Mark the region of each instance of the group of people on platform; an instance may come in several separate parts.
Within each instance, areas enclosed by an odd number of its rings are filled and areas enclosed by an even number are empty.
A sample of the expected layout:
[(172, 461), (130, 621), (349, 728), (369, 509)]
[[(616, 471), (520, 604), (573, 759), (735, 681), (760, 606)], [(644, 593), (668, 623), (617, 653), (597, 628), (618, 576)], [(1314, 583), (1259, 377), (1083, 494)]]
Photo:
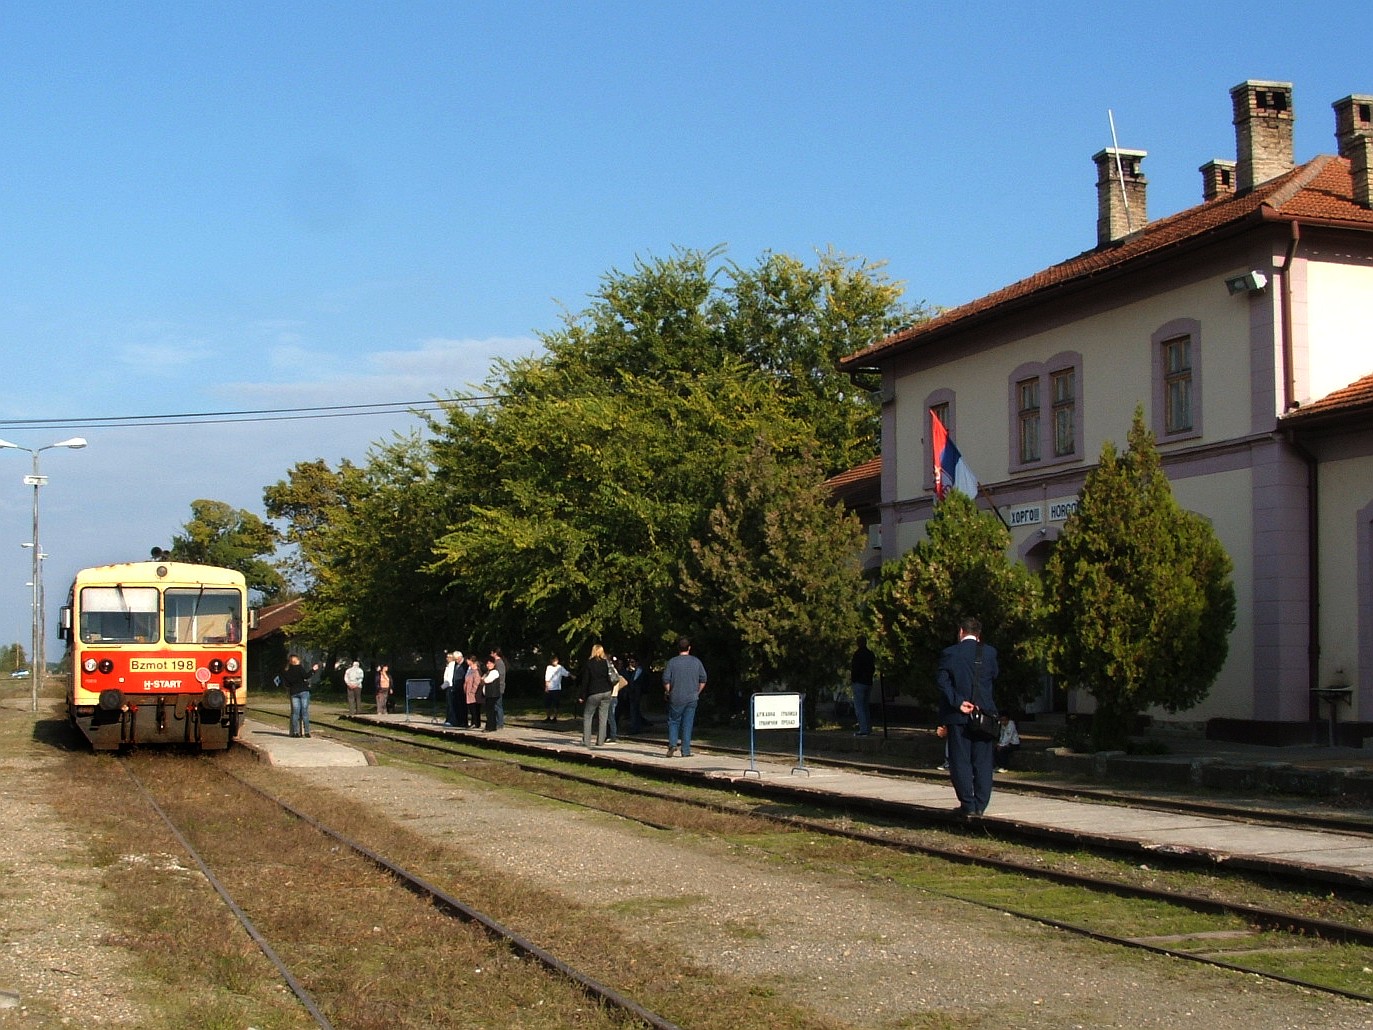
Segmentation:
[[(645, 716), (646, 692), (649, 688), (649, 677), (636, 656), (630, 655), (620, 661), (608, 655), (598, 642), (592, 648), (579, 677), (579, 702), (583, 707), (583, 745), (589, 749), (618, 740), (618, 715), (622, 699), (628, 716), (629, 732), (638, 733), (652, 726)], [(708, 681), (704, 664), (692, 654), (690, 639), (681, 636), (676, 643), (676, 655), (665, 665), (662, 682), (667, 713), (668, 757), (691, 757), (691, 743), (698, 701)], [(555, 655), (545, 672), (545, 721), (556, 722), (560, 711), (563, 682), (570, 674)]]
[[(460, 650), (448, 653), (443, 682), (447, 707), (447, 725), (481, 727), (484, 706), (486, 717), (486, 730), (493, 731), (504, 726), (503, 700), (507, 665), (499, 648), (493, 648), (485, 661), (485, 669), (476, 655), (465, 659)], [(289, 735), (293, 737), (310, 737), (309, 707), (311, 689), (319, 683), (322, 669), (316, 661), (307, 670), (298, 654), (291, 654), (276, 683), (288, 689), (291, 707)], [(344, 671), (343, 678), (349, 715), (357, 715), (362, 713), (362, 696), (366, 673), (359, 660), (353, 660)], [(375, 666), (373, 677), (376, 714), (387, 714), (393, 687), (389, 664), (381, 663)]]
[[(999, 670), (997, 649), (981, 640), (981, 621), (968, 616), (959, 622), (958, 641), (941, 652), (936, 678), (940, 701), (938, 732), (946, 741), (946, 765), (959, 803), (955, 814), (966, 817), (980, 817), (989, 805), (994, 771), (1003, 771), (1021, 742), (1014, 721), (997, 713), (993, 686)], [(649, 677), (634, 654), (618, 661), (596, 642), (581, 669), (578, 684), (584, 747), (601, 747), (617, 740), (619, 701), (624, 700), (631, 733), (649, 728), (644, 703)], [(447, 653), (442, 685), (446, 709), (445, 726), (495, 732), (505, 725), (506, 662), (500, 648), (493, 648), (484, 659), (455, 650)], [(703, 663), (692, 653), (689, 638), (681, 637), (661, 676), (667, 710), (667, 757), (690, 757), (696, 709), (708, 677)], [(290, 735), (310, 737), (309, 700), (311, 686), (321, 677), (318, 662), (307, 669), (297, 654), (291, 654), (279, 680), (291, 695)], [(858, 737), (871, 735), (869, 694), (875, 679), (875, 657), (861, 638), (851, 661), (850, 673)], [(554, 654), (544, 672), (545, 722), (558, 722), (566, 683), (572, 674)], [(355, 659), (343, 674), (350, 714), (360, 714), (364, 671)], [(391, 690), (389, 666), (380, 663), (375, 670), (376, 712), (385, 714)], [(996, 728), (988, 732), (975, 716), (979, 711), (991, 714)]]
[(487, 732), (495, 732), (505, 726), (504, 700), (506, 692), (507, 665), (501, 648), (495, 647), (483, 658), (476, 654), (466, 655), (455, 649), (447, 654), (441, 687), (445, 702), (445, 727), (481, 729)]

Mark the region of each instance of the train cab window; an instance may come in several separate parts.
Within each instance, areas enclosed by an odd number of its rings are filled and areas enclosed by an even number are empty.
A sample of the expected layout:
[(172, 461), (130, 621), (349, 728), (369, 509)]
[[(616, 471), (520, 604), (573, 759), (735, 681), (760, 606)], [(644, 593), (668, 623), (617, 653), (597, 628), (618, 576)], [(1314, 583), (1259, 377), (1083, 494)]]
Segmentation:
[(239, 642), (241, 631), (242, 596), (240, 591), (230, 588), (169, 588), (165, 591), (163, 632), (166, 643), (199, 643), (222, 644)]
[(154, 588), (116, 586), (112, 587), (84, 587), (80, 595), (80, 637), (83, 643), (152, 643), (158, 640), (158, 591)]

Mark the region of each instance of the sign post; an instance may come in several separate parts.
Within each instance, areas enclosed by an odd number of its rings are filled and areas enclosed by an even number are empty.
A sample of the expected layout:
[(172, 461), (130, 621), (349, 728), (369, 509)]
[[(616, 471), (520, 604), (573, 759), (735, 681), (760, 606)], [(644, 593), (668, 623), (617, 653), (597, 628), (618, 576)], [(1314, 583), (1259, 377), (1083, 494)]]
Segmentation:
[(791, 770), (793, 774), (801, 772), (809, 776), (809, 770), (805, 768), (803, 742), (802, 696), (798, 693), (754, 693), (750, 701), (750, 766), (745, 772), (746, 777), (751, 773), (761, 777), (761, 771), (757, 769), (754, 732), (759, 730), (798, 729), (798, 764)]
[[(425, 700), (430, 698), (433, 682), (429, 679), (421, 679), (413, 678), (405, 680), (405, 721), (410, 722), (410, 700)], [(431, 721), (433, 721), (433, 710), (431, 705)]]

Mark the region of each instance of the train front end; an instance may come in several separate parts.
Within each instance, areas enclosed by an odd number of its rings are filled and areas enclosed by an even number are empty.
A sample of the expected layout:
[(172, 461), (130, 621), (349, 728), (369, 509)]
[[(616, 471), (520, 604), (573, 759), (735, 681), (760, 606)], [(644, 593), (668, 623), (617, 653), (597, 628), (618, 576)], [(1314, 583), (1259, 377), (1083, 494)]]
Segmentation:
[(237, 734), (246, 697), (245, 662), (246, 591), (242, 575), (225, 569), (164, 561), (105, 566), (80, 572), (62, 614), (61, 631), (71, 647), (72, 671), (68, 695), (68, 716), (98, 752), (135, 746), (182, 745), (210, 751), (226, 749)]

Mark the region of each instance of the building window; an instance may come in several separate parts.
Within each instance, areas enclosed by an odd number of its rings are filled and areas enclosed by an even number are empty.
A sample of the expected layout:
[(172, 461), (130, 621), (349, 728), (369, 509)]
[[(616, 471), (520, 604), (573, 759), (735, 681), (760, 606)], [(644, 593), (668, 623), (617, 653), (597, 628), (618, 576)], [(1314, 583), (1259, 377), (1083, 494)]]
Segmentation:
[(951, 421), (950, 414), (950, 404), (947, 402), (942, 402), (929, 405), (927, 409), (948, 429)]
[(1160, 443), (1176, 440), (1197, 438), (1202, 435), (1202, 352), (1200, 324), (1196, 319), (1175, 319), (1160, 327), (1151, 337), (1153, 379), (1151, 427)]
[(1074, 427), (1076, 404), (1075, 383), (1076, 377), (1075, 370), (1070, 368), (1050, 374), (1053, 392), (1052, 410), (1053, 420), (1054, 454), (1057, 458), (1075, 454), (1076, 446)]
[(1192, 428), (1192, 409), (1191, 342), (1190, 337), (1182, 336), (1165, 341), (1163, 345), (1164, 385), (1164, 415), (1165, 431), (1170, 434), (1188, 431)]
[(1078, 352), (1062, 352), (1043, 362), (1026, 363), (1014, 370), (1010, 378), (1011, 471), (1015, 472), (1078, 460), (1083, 452), (1083, 434), (1079, 389), (1082, 382), (1082, 358)]
[(1039, 379), (1023, 380), (1017, 384), (1018, 401), (1019, 449), (1019, 461), (1023, 464), (1039, 461), (1040, 457), (1040, 420)]

